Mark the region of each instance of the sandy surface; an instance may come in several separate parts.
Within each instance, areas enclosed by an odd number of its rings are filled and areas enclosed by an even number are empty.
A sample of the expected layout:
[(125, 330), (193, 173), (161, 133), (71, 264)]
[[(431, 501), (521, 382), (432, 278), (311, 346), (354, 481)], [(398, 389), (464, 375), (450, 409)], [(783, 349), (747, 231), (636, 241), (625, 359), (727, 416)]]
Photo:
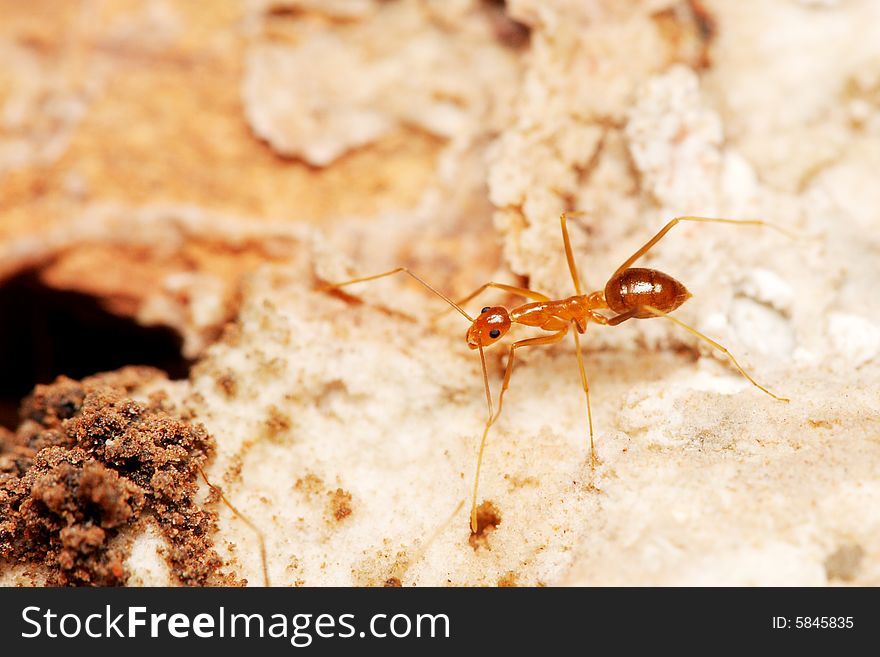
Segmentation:
[[(67, 3), (69, 15), (7, 0), (0, 49), (9, 66), (0, 79), (0, 277), (34, 267), (46, 286), (94, 295), (115, 314), (176, 329), (193, 364), (189, 379), (145, 381), (136, 398), (163, 389), (180, 415), (204, 424), (217, 446), (207, 474), (263, 530), (272, 585), (880, 584), (880, 301), (868, 292), (879, 263), (880, 43), (859, 27), (880, 21), (877, 2), (508, 1), (507, 7), (469, 0), (449, 2), (221, 2), (210, 13), (184, 1)], [(590, 469), (584, 404), (572, 341), (520, 351), (503, 415), (489, 437), (479, 497), (494, 509), (493, 525), (475, 539), (468, 529), (470, 489), (486, 410), (478, 357), (465, 344), (466, 321), (402, 275), (349, 290), (363, 302), (319, 291), (320, 284), (406, 265), (454, 297), (492, 279), (564, 297), (573, 293), (558, 229), (562, 210), (582, 211), (569, 222), (578, 265), (591, 291), (671, 217), (685, 215), (767, 219), (797, 236), (756, 227), (680, 224), (640, 264), (672, 273), (695, 295), (675, 315), (724, 344), (759, 382), (792, 402), (778, 403), (751, 385), (718, 353), (663, 319), (590, 327), (584, 339), (599, 464)], [(216, 549), (237, 576), (262, 584), (258, 536), (226, 507), (220, 505)], [(132, 585), (176, 581), (162, 558), (163, 536), (145, 522), (123, 533)], [(8, 564), (0, 572), (5, 583), (40, 581), (27, 566)], [(500, 388), (505, 349), (487, 351), (494, 395)], [(472, 315), (489, 303), (519, 303), (490, 291), (466, 307)], [(517, 327), (516, 340), (536, 334)]]

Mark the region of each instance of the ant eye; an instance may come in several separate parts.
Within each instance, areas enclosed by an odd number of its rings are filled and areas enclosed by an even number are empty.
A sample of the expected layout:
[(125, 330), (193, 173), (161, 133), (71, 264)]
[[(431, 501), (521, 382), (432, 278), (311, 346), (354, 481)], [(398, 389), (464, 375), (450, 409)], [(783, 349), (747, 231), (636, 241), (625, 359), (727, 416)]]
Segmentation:
[(490, 307), (486, 306), (488, 307), (483, 307), (481, 311), (481, 314), (484, 314), (490, 310)]
[(498, 329), (492, 329), (489, 333), (490, 337), (494, 339), (494, 338), (498, 338), (500, 335), (500, 330)]

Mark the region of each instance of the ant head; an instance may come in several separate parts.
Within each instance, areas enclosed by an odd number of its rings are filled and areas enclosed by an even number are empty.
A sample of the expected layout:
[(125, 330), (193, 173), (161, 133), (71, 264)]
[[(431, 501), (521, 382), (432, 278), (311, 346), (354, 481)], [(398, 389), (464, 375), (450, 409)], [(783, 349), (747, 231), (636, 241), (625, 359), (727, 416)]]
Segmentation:
[(476, 349), (480, 346), (487, 347), (493, 344), (509, 331), (511, 322), (507, 309), (500, 306), (483, 308), (480, 314), (473, 322), (466, 335), (467, 342), (470, 349)]

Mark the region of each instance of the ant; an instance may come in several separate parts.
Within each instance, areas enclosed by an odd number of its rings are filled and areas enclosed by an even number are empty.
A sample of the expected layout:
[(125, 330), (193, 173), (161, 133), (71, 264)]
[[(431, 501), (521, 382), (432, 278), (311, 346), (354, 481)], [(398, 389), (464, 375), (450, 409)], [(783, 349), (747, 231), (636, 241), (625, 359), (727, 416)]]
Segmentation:
[[(524, 347), (553, 344), (561, 341), (572, 327), (580, 376), (586, 402), (592, 469), (597, 465), (588, 379), (585, 371), (579, 336), (585, 333), (589, 323), (610, 326), (616, 326), (630, 319), (648, 319), (658, 317), (669, 320), (724, 354), (741, 374), (757, 388), (778, 401), (790, 401), (773, 393), (752, 378), (725, 347), (670, 314), (692, 296), (685, 286), (671, 276), (656, 269), (632, 267), (634, 263), (648, 252), (679, 222), (717, 223), (769, 227), (788, 235), (787, 231), (762, 220), (742, 220), (685, 216), (674, 218), (614, 271), (603, 289), (584, 294), (568, 234), (566, 213), (562, 212), (560, 220), (564, 248), (576, 295), (561, 299), (554, 299), (531, 289), (493, 282), (485, 283), (459, 302), (455, 302), (404, 266), (382, 273), (325, 286), (322, 290), (331, 290), (400, 273), (407, 274), (463, 315), (471, 324), (465, 336), (469, 349), (479, 351), (488, 410), (488, 414), (478, 452), (470, 516), (471, 533), (477, 533), (476, 505), (481, 465), (489, 431), (501, 414), (504, 395), (509, 386), (517, 350)], [(540, 329), (550, 334), (519, 340), (510, 344), (505, 372), (496, 411), (493, 406), (484, 351), (507, 334), (514, 323)], [(509, 310), (502, 306), (485, 306), (474, 319), (461, 307), (488, 288), (498, 289), (530, 301)], [(611, 311), (614, 315), (608, 316), (598, 311)]]

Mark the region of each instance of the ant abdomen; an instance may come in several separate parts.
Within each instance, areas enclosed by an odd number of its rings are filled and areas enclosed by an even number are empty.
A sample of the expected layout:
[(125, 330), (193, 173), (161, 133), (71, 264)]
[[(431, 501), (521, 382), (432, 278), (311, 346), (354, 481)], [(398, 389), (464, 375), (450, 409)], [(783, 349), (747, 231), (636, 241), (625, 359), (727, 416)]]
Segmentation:
[(645, 268), (628, 268), (612, 277), (607, 284), (604, 291), (606, 301), (610, 309), (620, 314), (634, 312), (631, 318), (649, 318), (657, 316), (648, 310), (638, 310), (648, 305), (665, 313), (672, 312), (684, 303), (691, 295), (683, 284), (667, 274), (657, 270)]

